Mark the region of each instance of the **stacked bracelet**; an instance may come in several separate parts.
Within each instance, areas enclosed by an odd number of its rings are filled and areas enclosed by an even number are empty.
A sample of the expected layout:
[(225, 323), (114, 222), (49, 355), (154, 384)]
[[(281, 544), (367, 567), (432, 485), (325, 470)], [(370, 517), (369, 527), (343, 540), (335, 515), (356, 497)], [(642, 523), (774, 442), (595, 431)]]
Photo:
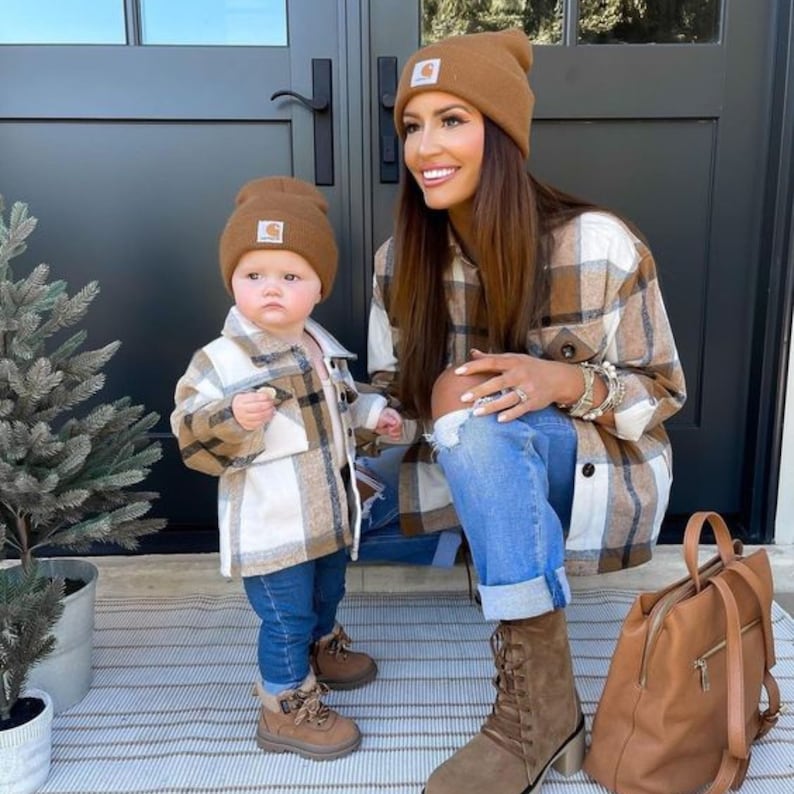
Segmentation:
[(615, 367), (610, 361), (605, 361), (600, 365), (595, 365), (595, 369), (598, 373), (606, 382), (608, 390), (606, 398), (600, 405), (594, 408), (582, 416), (582, 420), (593, 421), (609, 411), (614, 410), (622, 403), (625, 395), (625, 385), (618, 375)]
[(581, 363), (580, 367), (584, 380), (584, 391), (580, 398), (575, 403), (568, 405), (558, 403), (558, 407), (566, 411), (572, 417), (577, 418), (581, 418), (593, 409), (593, 400), (595, 369), (594, 365), (587, 363)]
[[(587, 362), (583, 362), (579, 365), (583, 374), (585, 388), (583, 393), (577, 402), (571, 405), (557, 404), (560, 408), (564, 410), (573, 418), (580, 418), (586, 421), (594, 421), (609, 411), (615, 409), (622, 403), (625, 393), (625, 385), (618, 376), (615, 366), (610, 361), (605, 361), (601, 364), (594, 364)], [(596, 373), (603, 379), (607, 387), (607, 396), (601, 404), (594, 407), (593, 402), (594, 381)]]

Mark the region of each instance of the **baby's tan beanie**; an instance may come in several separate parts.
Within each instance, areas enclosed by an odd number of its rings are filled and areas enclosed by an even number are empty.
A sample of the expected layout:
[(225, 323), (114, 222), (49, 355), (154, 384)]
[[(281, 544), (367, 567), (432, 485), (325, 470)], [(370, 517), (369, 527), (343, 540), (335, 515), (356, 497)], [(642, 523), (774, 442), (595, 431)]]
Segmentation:
[(250, 250), (290, 250), (302, 256), (316, 272), (322, 284), (322, 300), (330, 295), (337, 269), (338, 252), (333, 229), (327, 216), (328, 204), (322, 193), (309, 183), (291, 177), (280, 176), (255, 179), (245, 184), (237, 194), (236, 205), (221, 234), (219, 247), (220, 267), (225, 286), (230, 293), (232, 275), (241, 257)]
[(503, 31), (476, 33), (451, 37), (431, 44), (415, 52), (406, 63), (399, 82), (394, 109), (394, 120), (400, 135), (404, 138), (403, 112), (408, 101), (418, 93), (428, 91), (441, 91), (455, 95), (468, 102), (495, 123), (515, 141), (525, 158), (529, 155), (529, 135), (535, 97), (528, 83), (528, 73), (532, 64), (532, 49), (526, 34), (518, 28)]

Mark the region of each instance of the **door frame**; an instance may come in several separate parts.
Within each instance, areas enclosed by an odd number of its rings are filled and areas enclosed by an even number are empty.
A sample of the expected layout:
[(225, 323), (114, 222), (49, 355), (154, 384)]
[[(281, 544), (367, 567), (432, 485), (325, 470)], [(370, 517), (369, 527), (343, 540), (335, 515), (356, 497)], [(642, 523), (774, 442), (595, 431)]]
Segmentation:
[(744, 488), (747, 506), (744, 516), (748, 541), (771, 544), (779, 533), (775, 523), (778, 505), (778, 492), (783, 487), (781, 463), (787, 388), (792, 374), (788, 368), (791, 349), (792, 314), (794, 310), (794, 10), (786, 0), (777, 0), (768, 94), (770, 117), (769, 153), (767, 160), (763, 218), (758, 255), (760, 263), (769, 262), (768, 269), (759, 268), (755, 307), (755, 323), (752, 353), (751, 383), (758, 386), (747, 409), (758, 419), (748, 427), (754, 436), (748, 447), (750, 454), (746, 467)]

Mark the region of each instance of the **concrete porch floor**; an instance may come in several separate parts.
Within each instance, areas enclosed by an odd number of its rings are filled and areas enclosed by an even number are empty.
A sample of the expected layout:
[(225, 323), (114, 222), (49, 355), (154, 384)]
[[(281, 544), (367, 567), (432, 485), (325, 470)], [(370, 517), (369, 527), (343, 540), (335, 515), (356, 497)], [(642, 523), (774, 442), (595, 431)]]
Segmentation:
[[(91, 561), (100, 569), (97, 591), (98, 597), (125, 597), (140, 596), (163, 597), (193, 594), (238, 594), (242, 592), (241, 582), (223, 579), (218, 570), (218, 554), (191, 554), (91, 557)], [(460, 564), (448, 569), (423, 566), (393, 564), (379, 565), (355, 563), (348, 567), (347, 588), (349, 593), (420, 592), (467, 592), (469, 584), (465, 566)], [(647, 564), (623, 571), (595, 576), (571, 577), (571, 586), (574, 591), (602, 588), (638, 591), (659, 589), (686, 575), (681, 546), (658, 546), (651, 561)], [(794, 545), (778, 546), (765, 546), (770, 558), (775, 588), (775, 599), (789, 614), (794, 615)], [(701, 547), (701, 561), (716, 554), (715, 547)], [(747, 546), (745, 555), (759, 547)]]

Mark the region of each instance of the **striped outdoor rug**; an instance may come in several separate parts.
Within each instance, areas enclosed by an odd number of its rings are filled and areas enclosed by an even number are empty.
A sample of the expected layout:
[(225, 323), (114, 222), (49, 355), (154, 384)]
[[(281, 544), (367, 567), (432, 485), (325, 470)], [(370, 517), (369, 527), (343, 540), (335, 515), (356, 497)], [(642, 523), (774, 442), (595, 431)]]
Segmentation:
[[(54, 719), (52, 771), (42, 791), (50, 794), (105, 794), (112, 792), (171, 794), (226, 792), (237, 794), (418, 794), (430, 772), (477, 731), (492, 702), (492, 668), (488, 640), (493, 625), (483, 622), (479, 608), (461, 594), (388, 595), (348, 595), (339, 616), (356, 644), (377, 658), (381, 671), (377, 681), (358, 691), (331, 693), (328, 702), (359, 723), (364, 736), (361, 749), (344, 759), (317, 763), (288, 754), (263, 754), (253, 742), (258, 705), (249, 692), (255, 672), (256, 621), (243, 596), (201, 596), (166, 599), (100, 599), (97, 612), (94, 685), (84, 701)], [(577, 592), (568, 613), (577, 683), (589, 727), (623, 618), (633, 599), (625, 591)], [(755, 747), (743, 794), (777, 794), (794, 791), (794, 711), (790, 707), (775, 729)], [(773, 613), (778, 661), (775, 671), (785, 702), (794, 703), (794, 620), (776, 604)], [(544, 794), (603, 794), (604, 790), (580, 773), (566, 780), (552, 771), (543, 787)]]

